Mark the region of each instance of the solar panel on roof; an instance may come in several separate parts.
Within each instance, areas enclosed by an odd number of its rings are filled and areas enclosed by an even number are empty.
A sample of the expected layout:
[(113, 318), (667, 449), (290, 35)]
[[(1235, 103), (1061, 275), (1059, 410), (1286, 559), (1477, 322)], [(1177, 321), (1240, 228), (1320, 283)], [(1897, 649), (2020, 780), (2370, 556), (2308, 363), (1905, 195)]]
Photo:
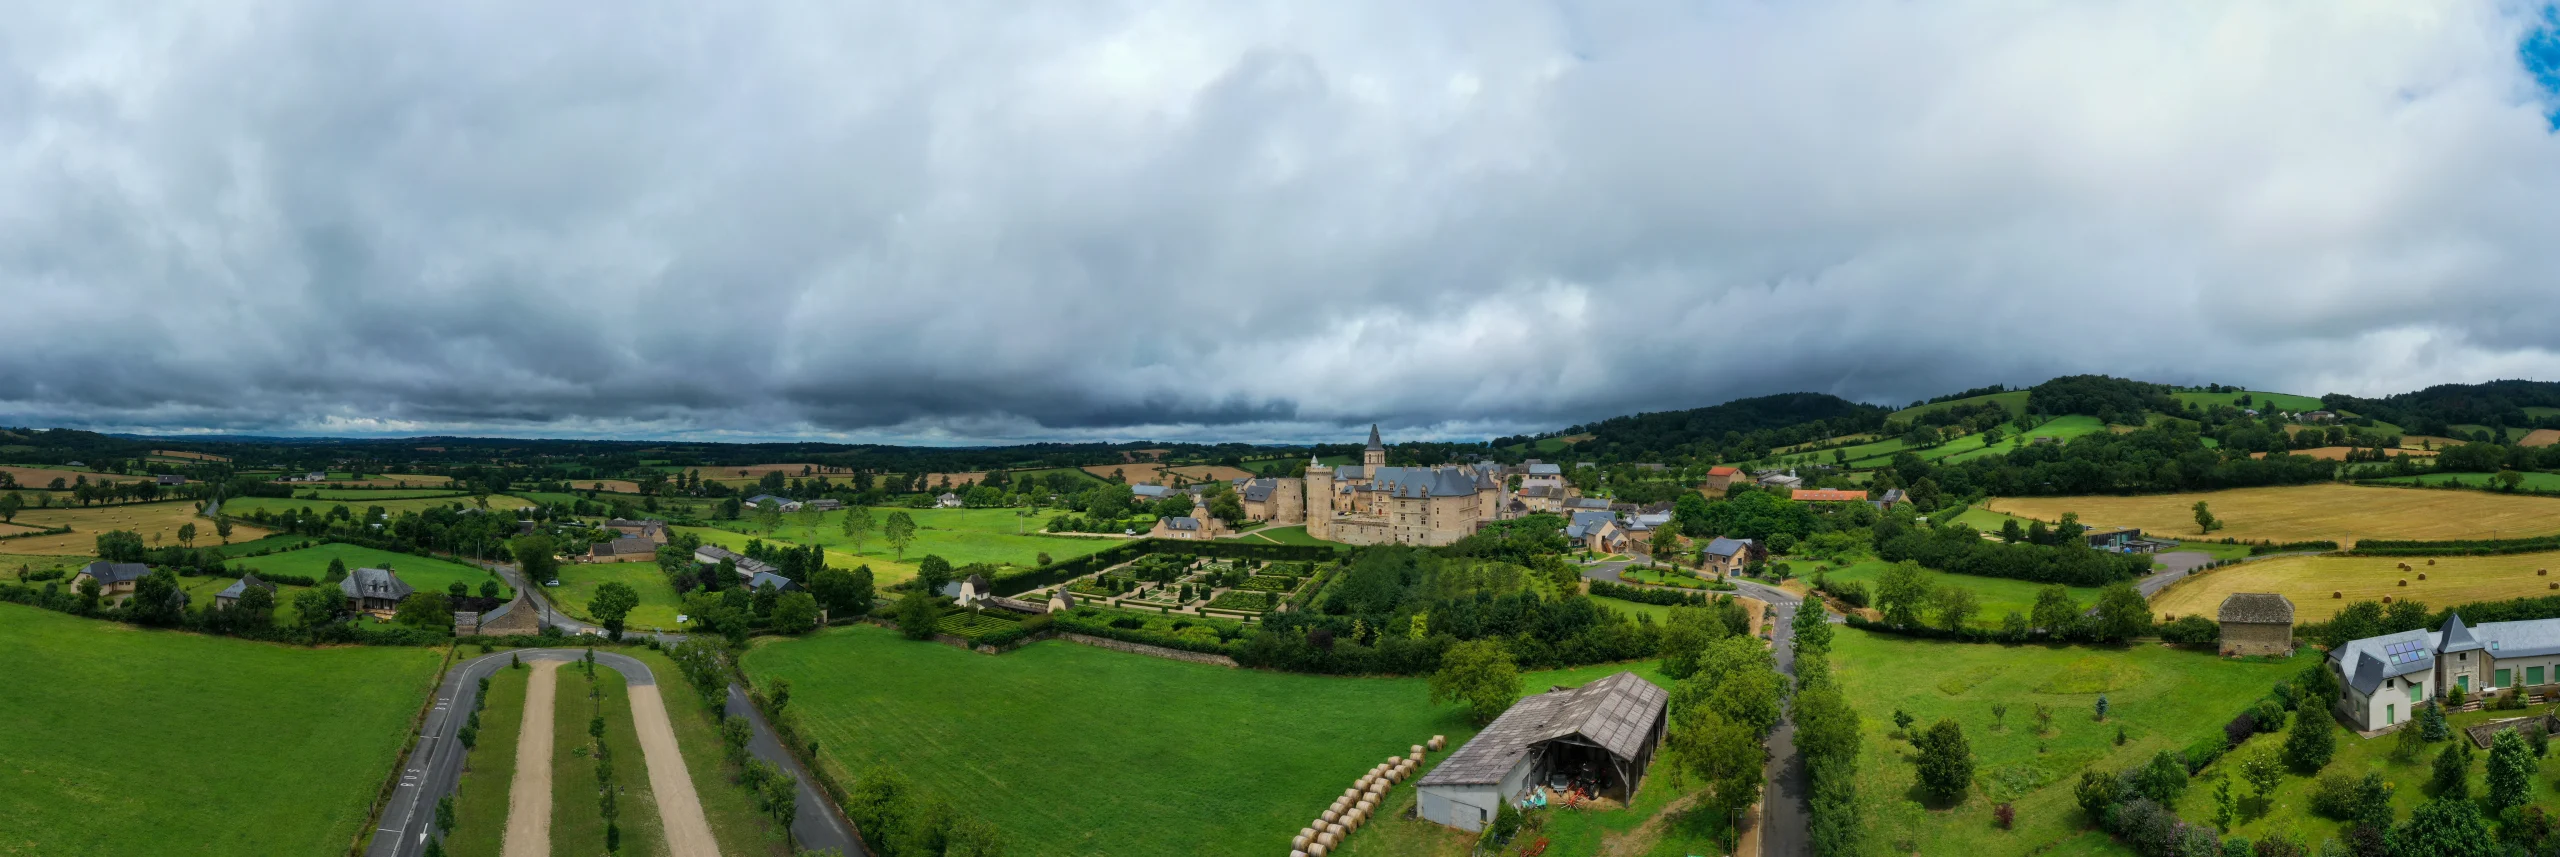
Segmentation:
[(2389, 663), (2396, 666), (2425, 659), (2429, 656), (2423, 650), (2423, 644), (2419, 641), (2405, 641), (2386, 645), (2385, 650)]

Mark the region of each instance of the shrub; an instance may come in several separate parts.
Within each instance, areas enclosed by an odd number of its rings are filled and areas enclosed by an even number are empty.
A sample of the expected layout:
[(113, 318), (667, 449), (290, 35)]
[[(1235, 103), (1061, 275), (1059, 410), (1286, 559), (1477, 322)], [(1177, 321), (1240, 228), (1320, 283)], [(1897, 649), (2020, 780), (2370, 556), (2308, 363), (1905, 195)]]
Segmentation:
[(2002, 829), (2009, 829), (2013, 827), (2015, 812), (2013, 805), (2004, 801), (1996, 806), (1994, 812), (1995, 823)]
[(2198, 615), (2191, 614), (2161, 625), (2158, 633), (2165, 642), (2176, 644), (2203, 645), (2219, 642), (2219, 624)]

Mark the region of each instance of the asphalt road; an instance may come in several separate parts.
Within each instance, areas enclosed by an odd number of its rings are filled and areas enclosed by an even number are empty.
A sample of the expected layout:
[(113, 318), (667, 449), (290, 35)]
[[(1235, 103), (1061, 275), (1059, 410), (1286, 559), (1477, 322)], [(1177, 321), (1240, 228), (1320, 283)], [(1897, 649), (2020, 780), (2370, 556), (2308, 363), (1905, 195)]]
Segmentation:
[(2186, 577), (2194, 570), (2210, 564), (2214, 558), (2209, 554), (2193, 551), (2178, 551), (2155, 554), (2153, 559), (2159, 570), (2141, 579), (2136, 586), (2145, 599), (2151, 597), (2175, 582)]
[[(1761, 853), (1766, 857), (1797, 857), (1808, 853), (1809, 821), (1807, 810), (1809, 787), (1806, 772), (1793, 744), (1794, 729), (1791, 715), (1781, 719), (1765, 743), (1769, 754), (1761, 829)], [(1797, 595), (1759, 583), (1734, 579), (1738, 594), (1768, 603), (1775, 661), (1780, 673), (1793, 677), (1792, 624), (1803, 600)], [(1617, 562), (1586, 566), (1583, 572), (1586, 578), (1625, 584), (1619, 572), (1631, 562)]]
[(731, 684), (725, 709), (729, 717), (746, 717), (753, 729), (749, 750), (758, 758), (780, 767), (798, 780), (795, 815), (791, 831), (800, 849), (833, 849), (847, 857), (866, 857), (867, 853), (853, 830), (853, 826), (823, 793), (793, 756), (786, 752), (761, 714), (755, 710), (740, 686)]

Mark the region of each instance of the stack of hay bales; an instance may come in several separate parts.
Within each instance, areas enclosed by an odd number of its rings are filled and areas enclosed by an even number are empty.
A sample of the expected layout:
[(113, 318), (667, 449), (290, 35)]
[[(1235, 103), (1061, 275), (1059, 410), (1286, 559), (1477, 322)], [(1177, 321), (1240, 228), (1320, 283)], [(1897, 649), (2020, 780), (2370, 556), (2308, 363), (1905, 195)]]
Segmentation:
[(1291, 840), (1291, 857), (1322, 857), (1342, 847), (1347, 836), (1372, 820), (1383, 808), (1390, 790), (1416, 774), (1427, 750), (1436, 751), (1446, 747), (1446, 736), (1434, 735), (1424, 744), (1411, 745), (1410, 752), (1402, 756), (1389, 756), (1366, 772), (1338, 797), (1308, 826), (1301, 829)]

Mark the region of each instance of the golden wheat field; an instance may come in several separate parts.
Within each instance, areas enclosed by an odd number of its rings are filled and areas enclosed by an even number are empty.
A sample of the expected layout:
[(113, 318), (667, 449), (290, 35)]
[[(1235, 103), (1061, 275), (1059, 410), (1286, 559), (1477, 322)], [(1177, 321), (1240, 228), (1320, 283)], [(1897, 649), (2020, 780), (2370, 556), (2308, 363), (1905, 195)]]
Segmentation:
[(2271, 592), (2285, 595), (2295, 603), (2297, 622), (2323, 621), (2357, 600), (2414, 599), (2436, 608), (2465, 603), (2544, 595), (2560, 595), (2552, 586), (2560, 577), (2541, 575), (2537, 571), (2560, 570), (2560, 552), (2477, 557), (2371, 557), (2305, 556), (2281, 557), (2227, 566), (2182, 580), (2150, 599), (2160, 616), (2213, 615), (2224, 598), (2235, 592)]
[(2076, 512), (2084, 524), (2137, 527), (2158, 537), (2198, 538), (2192, 505), (2202, 500), (2225, 525), (2210, 537), (2279, 541), (2334, 540), (2346, 547), (2361, 539), (2443, 539), (2531, 537), (2560, 533), (2560, 499), (2462, 490), (2432, 490), (2322, 484), (2159, 495), (1994, 498), (1985, 504), (1992, 511), (2052, 522), (2066, 512)]
[(1148, 463), (1125, 463), (1119, 464), (1085, 466), (1083, 470), (1098, 477), (1108, 478), (1114, 471), (1119, 471), (1127, 483), (1171, 484), (1168, 480), (1178, 475), (1187, 485), (1217, 480), (1229, 480), (1248, 477), (1252, 474), (1239, 468), (1216, 465), (1186, 465), (1172, 466)]
[[(18, 513), (13, 522), (42, 528), (67, 525), (74, 529), (69, 534), (0, 540), (0, 553), (16, 555), (76, 555), (94, 552), (97, 534), (115, 530), (129, 530), (139, 533), (148, 545), (156, 534), (160, 539), (157, 545), (177, 544), (177, 528), (193, 522), (198, 528), (197, 546), (220, 544), (211, 521), (196, 517), (193, 500), (80, 508), (27, 509)], [(268, 535), (268, 531), (235, 519), (231, 542), (250, 541)]]
[(0, 465), (0, 472), (5, 472), (12, 476), (16, 485), (25, 488), (42, 489), (48, 487), (52, 479), (62, 479), (67, 488), (77, 479), (84, 477), (91, 484), (140, 481), (150, 477), (101, 473), (76, 470)]

